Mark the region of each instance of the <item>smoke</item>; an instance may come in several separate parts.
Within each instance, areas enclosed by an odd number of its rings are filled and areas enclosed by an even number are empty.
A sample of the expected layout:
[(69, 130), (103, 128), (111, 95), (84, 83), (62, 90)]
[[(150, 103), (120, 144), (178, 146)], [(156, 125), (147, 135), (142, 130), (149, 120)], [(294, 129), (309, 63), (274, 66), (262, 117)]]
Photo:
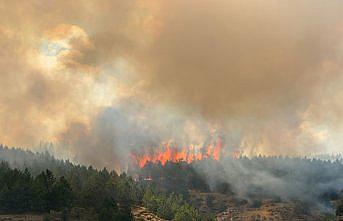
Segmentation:
[(41, 141), (54, 142), (56, 154), (80, 162), (116, 168), (122, 167), (131, 151), (139, 151), (144, 147), (153, 147), (170, 140), (179, 144), (204, 142), (211, 130), (221, 131), (229, 150), (241, 149), (248, 155), (263, 154), (300, 155), (323, 152), (338, 152), (342, 150), (341, 144), (342, 83), (342, 21), (341, 8), (343, 3), (335, 0), (329, 2), (319, 1), (286, 2), (278, 1), (210, 1), (206, 0), (194, 1), (130, 1), (104, 0), (93, 2), (78, 0), (70, 2), (54, 1), (22, 1), (0, 2), (0, 58), (0, 88), (0, 141), (8, 145), (34, 147)]
[(212, 3), (205, 1), (173, 1), (162, 6), (158, 19), (162, 21), (162, 29), (150, 48), (151, 58), (152, 89), (158, 89), (164, 93), (170, 92), (174, 99), (187, 105), (191, 104), (199, 107), (201, 111), (212, 116), (216, 114), (223, 114), (231, 116), (247, 116), (268, 117), (289, 111), (292, 112), (294, 107), (300, 108), (307, 105), (307, 100), (321, 80), (323, 61), (334, 59), (335, 47), (340, 40), (336, 30), (342, 20), (334, 8), (339, 2), (332, 2), (328, 4), (317, 2), (309, 4), (254, 1), (250, 2), (232, 1), (216, 1)]
[(216, 189), (216, 186), (221, 183), (230, 183), (231, 191), (238, 196), (243, 197), (251, 201), (267, 199), (286, 200), (300, 200), (307, 203), (310, 206), (318, 206), (326, 210), (332, 207), (328, 202), (333, 199), (334, 195), (338, 196), (343, 187), (342, 182), (342, 177), (339, 172), (342, 168), (342, 161), (332, 162), (306, 158), (261, 157), (247, 158), (234, 159), (226, 158), (219, 162), (204, 161), (193, 163), (199, 174), (203, 175), (212, 189)]
[[(0, 140), (8, 145), (33, 146), (42, 141), (58, 142), (57, 138), (58, 134), (67, 129), (70, 122), (81, 122), (87, 125), (103, 106), (110, 105), (117, 93), (114, 92), (117, 82), (114, 72), (121, 72), (120, 70), (114, 71), (109, 74), (105, 73), (107, 68), (118, 69), (122, 66), (120, 59), (123, 49), (128, 50), (130, 42), (129, 37), (125, 37), (124, 30), (129, 22), (127, 18), (132, 10), (132, 1), (102, 1), (96, 4), (85, 1), (74, 1), (70, 3), (65, 3), (58, 1), (15, 1), (11, 2), (1, 2), (0, 8), (1, 14), (0, 32), (1, 56), (1, 78), (0, 83), (2, 90), (0, 97), (1, 113), (0, 122)], [(116, 44), (102, 40), (107, 38), (112, 39)], [(102, 57), (108, 57), (110, 61), (109, 65)], [(105, 13), (100, 16), (96, 16), (100, 11)], [(116, 13), (110, 13), (115, 7)], [(102, 64), (109, 66), (102, 68)], [(101, 60), (101, 64), (97, 59)]]
[(163, 105), (158, 107), (152, 108), (145, 106), (146, 102), (137, 102), (128, 99), (116, 104), (112, 107), (105, 108), (90, 122), (89, 126), (75, 122), (68, 126), (68, 130), (64, 131), (59, 137), (60, 145), (59, 149), (68, 154), (61, 157), (67, 157), (74, 156), (74, 161), (86, 164), (90, 163), (98, 167), (105, 166), (109, 168), (114, 168), (118, 170), (125, 169), (131, 159), (131, 153), (152, 153), (157, 152), (162, 143), (169, 141), (180, 147), (190, 145), (202, 145), (210, 133), (211, 126), (199, 116), (195, 117), (188, 117), (183, 115), (177, 114), (177, 110), (170, 113), (171, 109)]

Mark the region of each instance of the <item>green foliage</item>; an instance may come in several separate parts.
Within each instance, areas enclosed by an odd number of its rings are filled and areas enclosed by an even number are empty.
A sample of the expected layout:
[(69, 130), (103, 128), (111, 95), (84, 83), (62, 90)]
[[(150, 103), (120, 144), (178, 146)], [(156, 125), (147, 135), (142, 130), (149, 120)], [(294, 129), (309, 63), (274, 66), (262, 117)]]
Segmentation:
[(119, 210), (117, 205), (112, 198), (108, 198), (108, 197), (103, 201), (99, 215), (99, 221), (111, 221), (118, 220), (119, 212)]
[(209, 191), (209, 187), (206, 182), (203, 176), (202, 176), (191, 166), (185, 162), (167, 162), (164, 166), (161, 164), (157, 164), (147, 163), (139, 172), (140, 177), (151, 177), (154, 184), (159, 187), (160, 190), (170, 193), (182, 194), (186, 199), (189, 193), (189, 189), (193, 189), (201, 191)]
[(145, 193), (143, 197), (143, 204), (146, 208), (152, 212), (156, 213), (158, 209), (159, 205), (159, 199), (156, 194), (155, 194), (151, 188), (148, 188)]
[(115, 198), (116, 198), (118, 202), (124, 205), (134, 204), (138, 204), (141, 202), (143, 195), (144, 191), (142, 186), (138, 183), (133, 180), (129, 175), (128, 177), (125, 173), (123, 174), (112, 182), (112, 186), (113, 194)]
[(59, 208), (70, 207), (72, 203), (73, 197), (73, 195), (71, 187), (67, 180), (63, 177), (59, 177), (61, 178), (56, 182), (54, 186), (53, 193), (55, 204), (55, 208)]
[(26, 170), (23, 172), (16, 169), (12, 170), (9, 167), (7, 163), (1, 163), (0, 166), (0, 210), (12, 212), (10, 211), (15, 211), (13, 210), (21, 212), (25, 211), (31, 207), (33, 198), (32, 183), (32, 179), (28, 171)]
[[(212, 191), (230, 195), (234, 194), (233, 189), (228, 181), (238, 179), (247, 184), (254, 183), (256, 171), (262, 171), (284, 181), (292, 188), (297, 187), (304, 192), (300, 195), (314, 200), (319, 198), (325, 202), (342, 198), (338, 193), (336, 188), (323, 190), (322, 186), (331, 186), (341, 180), (343, 176), (343, 167), (342, 160), (330, 161), (324, 161), (316, 159), (299, 158), (267, 157), (242, 158), (234, 160), (230, 159), (222, 159), (222, 164), (209, 159), (194, 162), (190, 164), (183, 162), (168, 162), (164, 165), (159, 163), (155, 164), (148, 163), (144, 168), (135, 171), (139, 181), (134, 180), (129, 176), (125, 174), (118, 175), (115, 171), (99, 170), (89, 167), (73, 164), (69, 161), (57, 160), (48, 153), (34, 153), (17, 149), (11, 149), (0, 145), (0, 213), (46, 212), (50, 210), (65, 211), (67, 218), (67, 213), (72, 208), (82, 208), (87, 211), (93, 211), (107, 219), (114, 214), (120, 215), (120, 220), (130, 220), (130, 206), (143, 204), (151, 211), (164, 218), (173, 218), (181, 220), (196, 219), (198, 215), (196, 210), (187, 204), (189, 190), (210, 191), (205, 179), (213, 181)], [(271, 192), (268, 185), (255, 185), (247, 187), (247, 195), (258, 200), (268, 197), (269, 198), (280, 199), (280, 194)], [(301, 201), (297, 207), (298, 212), (304, 214), (308, 213), (309, 207)], [(343, 202), (337, 206), (337, 215), (343, 215)], [(224, 164), (236, 170), (229, 170), (222, 168)], [(207, 204), (211, 205), (213, 199), (207, 197)], [(202, 213), (201, 220), (209, 220), (212, 218), (204, 218)], [(1, 163), (1, 160), (7, 160), (11, 163)], [(110, 197), (112, 204), (106, 202)], [(108, 207), (116, 205), (117, 209)], [(247, 168), (241, 172), (240, 168)], [(152, 191), (151, 186), (157, 188)], [(152, 178), (146, 181), (147, 177)]]
[(124, 176), (120, 177), (114, 172), (109, 173), (106, 169), (99, 171), (95, 170), (91, 167), (87, 168), (78, 166), (73, 167), (69, 172), (64, 170), (65, 176), (55, 177), (52, 171), (46, 170), (33, 177), (27, 168), (23, 171), (16, 169), (11, 169), (7, 163), (0, 162), (0, 213), (44, 212), (48, 212), (52, 210), (62, 212), (64, 221), (68, 219), (68, 210), (73, 207), (88, 208), (93, 208), (99, 215), (99, 219), (108, 221), (115, 220), (131, 220), (131, 215), (130, 206), (135, 202), (140, 202), (142, 197), (138, 194), (143, 190), (130, 177)]
[[(182, 195), (169, 194), (169, 195), (162, 194), (158, 194), (152, 189), (148, 187), (143, 197), (143, 204), (146, 208), (152, 212), (156, 213), (161, 218), (170, 220), (177, 218), (177, 213), (180, 220), (184, 218), (185, 219), (191, 217), (195, 219), (187, 219), (190, 220), (198, 220), (200, 216), (199, 215), (196, 209), (187, 204), (183, 199)], [(178, 214), (180, 210), (184, 210), (182, 214)]]
[(200, 216), (195, 208), (192, 207), (187, 204), (185, 204), (179, 208), (175, 214), (175, 216), (174, 220), (177, 221), (195, 221), (200, 220)]
[[(165, 194), (157, 194), (143, 182), (137, 182), (124, 173), (119, 176), (114, 170), (110, 172), (105, 168), (102, 170), (97, 170), (92, 167), (87, 167), (73, 164), (67, 161), (60, 161), (53, 158), (48, 153), (38, 154), (27, 153), (20, 150), (13, 150), (5, 149), (0, 146), (0, 153), (10, 156), (12, 152), (17, 152), (17, 156), (23, 156), (21, 159), (24, 165), (29, 165), (30, 169), (12, 169), (13, 166), (20, 166), (11, 164), (11, 168), (8, 163), (0, 163), (0, 212), (37, 212), (62, 211), (64, 220), (68, 219), (68, 212), (73, 208), (85, 208), (88, 210), (94, 210), (98, 215), (99, 220), (131, 220), (131, 214), (130, 207), (133, 205), (139, 205), (143, 204), (159, 216), (168, 219), (172, 219), (181, 206), (186, 204), (180, 194), (187, 195), (189, 186), (196, 186), (200, 188), (207, 188), (204, 181), (196, 174), (194, 170), (186, 170), (182, 176), (178, 176), (178, 171), (184, 168), (184, 164), (168, 164), (166, 176), (170, 177), (170, 182), (166, 188)], [(31, 161), (24, 161), (26, 156)], [(194, 184), (189, 180), (195, 180)], [(192, 179), (187, 179), (188, 175)], [(174, 191), (179, 194), (173, 194)]]

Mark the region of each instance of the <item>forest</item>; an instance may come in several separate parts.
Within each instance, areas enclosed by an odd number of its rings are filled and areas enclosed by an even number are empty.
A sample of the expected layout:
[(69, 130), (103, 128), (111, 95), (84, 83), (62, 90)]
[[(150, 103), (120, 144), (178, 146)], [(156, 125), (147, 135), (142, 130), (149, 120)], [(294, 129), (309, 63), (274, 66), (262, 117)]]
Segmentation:
[[(68, 220), (69, 213), (72, 208), (85, 208), (89, 211), (93, 211), (94, 219), (101, 221), (131, 220), (131, 207), (135, 205), (144, 205), (152, 211), (164, 218), (179, 220), (201, 220), (198, 211), (193, 207), (186, 203), (181, 195), (169, 194), (159, 192), (152, 186), (136, 181), (125, 173), (118, 174), (114, 171), (109, 171), (105, 168), (101, 170), (97, 170), (90, 166), (89, 167), (73, 164), (68, 161), (57, 160), (48, 153), (34, 153), (17, 149), (12, 149), (0, 146), (0, 180), (0, 214), (25, 213), (48, 213), (51, 211), (56, 211), (61, 212), (65, 220)], [(8, 162), (5, 160), (12, 159)]]
[(73, 208), (83, 208), (90, 212), (94, 220), (104, 221), (119, 220), (132, 220), (131, 210), (132, 206), (143, 206), (155, 214), (164, 219), (181, 221), (185, 220), (213, 220), (215, 214), (201, 212), (192, 200), (191, 192), (206, 193), (216, 193), (229, 196), (252, 207), (260, 205), (264, 199), (272, 199), (276, 201), (291, 201), (300, 203), (304, 211), (316, 207), (332, 208), (330, 202), (334, 201), (338, 202), (335, 208), (337, 215), (343, 215), (343, 197), (342, 193), (343, 167), (342, 162), (339, 158), (334, 161), (302, 158), (266, 157), (261, 156), (253, 158), (223, 159), (219, 162), (214, 160), (208, 159), (191, 163), (181, 162), (168, 162), (164, 165), (149, 163), (142, 168), (129, 167), (126, 173), (119, 174), (104, 168), (100, 170), (89, 166), (78, 165), (68, 161), (56, 159), (47, 152), (37, 153), (0, 146), (0, 214), (27, 213), (50, 213), (54, 211), (61, 213), (64, 220), (68, 220)]

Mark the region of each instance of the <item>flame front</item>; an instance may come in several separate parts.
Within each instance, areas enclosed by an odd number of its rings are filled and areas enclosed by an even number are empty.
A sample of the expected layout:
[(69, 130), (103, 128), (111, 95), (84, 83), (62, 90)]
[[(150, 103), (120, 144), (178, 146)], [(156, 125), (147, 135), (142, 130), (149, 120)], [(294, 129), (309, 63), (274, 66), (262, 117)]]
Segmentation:
[(184, 162), (190, 163), (196, 160), (200, 160), (208, 158), (216, 160), (219, 160), (221, 157), (223, 149), (223, 144), (222, 140), (220, 137), (215, 141), (210, 142), (206, 145), (191, 145), (179, 147), (171, 142), (166, 142), (161, 145), (161, 147), (155, 148), (149, 148), (155, 151), (151, 153), (146, 152), (139, 154), (132, 152), (131, 155), (133, 162), (136, 166), (143, 167), (149, 162), (156, 163), (160, 162), (164, 166), (168, 161), (171, 162), (186, 161)]

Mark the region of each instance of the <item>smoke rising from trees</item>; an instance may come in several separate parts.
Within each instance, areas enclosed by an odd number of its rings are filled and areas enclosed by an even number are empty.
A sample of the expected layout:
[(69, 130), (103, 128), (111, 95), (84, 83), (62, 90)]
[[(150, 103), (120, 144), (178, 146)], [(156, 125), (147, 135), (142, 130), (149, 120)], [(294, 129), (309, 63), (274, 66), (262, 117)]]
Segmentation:
[(54, 142), (56, 154), (79, 162), (117, 168), (127, 161), (129, 151), (146, 146), (154, 146), (168, 140), (178, 143), (202, 143), (211, 130), (221, 131), (229, 150), (242, 150), (248, 155), (264, 154), (273, 155), (302, 155), (324, 152), (341, 152), (341, 144), (342, 82), (342, 29), (343, 19), (340, 9), (343, 3), (339, 1), (311, 1), (293, 2), (271, 1), (178, 1), (108, 1), (92, 2), (80, 0), (69, 2), (53, 1), (22, 1), (0, 2), (1, 21), (0, 25), (1, 67), (0, 84), (0, 141), (11, 146), (25, 146), (34, 149), (40, 141)]

